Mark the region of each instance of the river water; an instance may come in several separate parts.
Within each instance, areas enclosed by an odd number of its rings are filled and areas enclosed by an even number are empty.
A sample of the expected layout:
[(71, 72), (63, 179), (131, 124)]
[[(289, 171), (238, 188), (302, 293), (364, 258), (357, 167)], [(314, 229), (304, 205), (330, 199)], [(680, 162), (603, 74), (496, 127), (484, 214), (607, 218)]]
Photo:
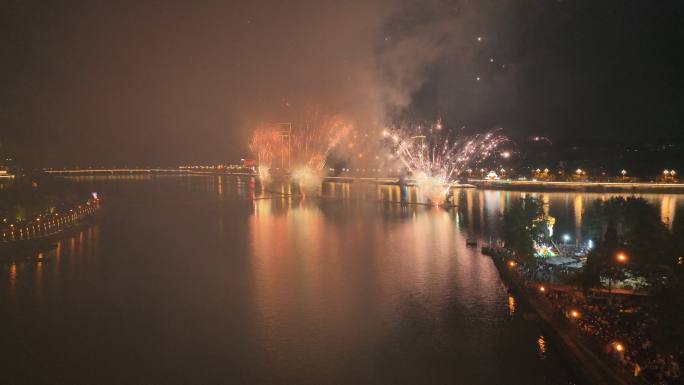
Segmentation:
[[(465, 245), (466, 238), (485, 238), (496, 233), (504, 206), (521, 193), (497, 191), (463, 190), (457, 194), (459, 209), (449, 210), (423, 205), (398, 205), (402, 191), (392, 186), (325, 184), (322, 197), (288, 196), (286, 186), (263, 192), (246, 178), (197, 176), (144, 178), (81, 178), (104, 199), (102, 219), (33, 261), (0, 264), (1, 352), (2, 383), (13, 384), (567, 384), (574, 383), (568, 368), (526, 309), (507, 293), (491, 260)], [(560, 231), (575, 233), (585, 207), (596, 197), (590, 194), (545, 194)], [(650, 196), (670, 219), (682, 200), (677, 196)], [(422, 202), (418, 192), (407, 191), (410, 202)]]

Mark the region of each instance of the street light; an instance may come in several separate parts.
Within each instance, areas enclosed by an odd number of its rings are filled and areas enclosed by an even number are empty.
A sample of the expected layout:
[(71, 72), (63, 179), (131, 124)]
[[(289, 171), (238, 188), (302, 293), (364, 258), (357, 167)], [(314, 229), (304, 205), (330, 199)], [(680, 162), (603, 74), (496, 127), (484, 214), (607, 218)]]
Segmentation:
[[(613, 278), (615, 271), (615, 264), (611, 263), (609, 274), (609, 297), (612, 298), (612, 284)], [(626, 264), (628, 260), (628, 259), (627, 255), (623, 252), (619, 252), (615, 257), (615, 261), (616, 261), (621, 264)]]
[(616, 258), (617, 262), (621, 263), (625, 263), (628, 261), (628, 257), (623, 253), (618, 253), (616, 256)]

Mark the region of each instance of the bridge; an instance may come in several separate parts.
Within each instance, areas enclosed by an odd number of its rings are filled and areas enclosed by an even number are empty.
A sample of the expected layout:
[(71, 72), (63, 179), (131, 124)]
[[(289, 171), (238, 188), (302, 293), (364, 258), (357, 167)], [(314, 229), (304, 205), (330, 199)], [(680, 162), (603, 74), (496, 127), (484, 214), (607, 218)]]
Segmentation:
[(77, 169), (42, 169), (45, 173), (58, 176), (97, 176), (120, 175), (188, 175), (192, 174), (207, 175), (256, 175), (253, 173), (247, 172), (243, 170), (238, 170), (210, 168), (202, 169), (179, 168), (175, 169), (159, 168), (89, 168)]
[(91, 168), (85, 169), (44, 169), (43, 171), (48, 174), (59, 175), (110, 175), (133, 174), (150, 174), (173, 173), (188, 173), (190, 170), (178, 169), (171, 169), (151, 168), (147, 169), (133, 168), (99, 168), (95, 169)]

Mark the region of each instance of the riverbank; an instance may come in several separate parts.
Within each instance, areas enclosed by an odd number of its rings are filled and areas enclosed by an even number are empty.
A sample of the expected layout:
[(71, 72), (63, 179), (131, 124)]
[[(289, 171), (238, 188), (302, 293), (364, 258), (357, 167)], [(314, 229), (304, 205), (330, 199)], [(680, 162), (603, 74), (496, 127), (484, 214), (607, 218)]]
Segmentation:
[(69, 210), (65, 213), (47, 216), (19, 225), (10, 225), (2, 231), (0, 238), (0, 261), (13, 261), (26, 259), (39, 252), (51, 250), (58, 241), (75, 233), (85, 225), (92, 223), (96, 218), (101, 208), (99, 199), (92, 199), (81, 205)]
[(521, 191), (547, 191), (570, 192), (611, 192), (634, 193), (642, 192), (657, 193), (671, 193), (684, 194), (684, 184), (680, 183), (629, 183), (607, 182), (565, 182), (505, 180), (490, 180), (470, 179), (469, 183), (480, 189), (514, 190)]
[(505, 254), (489, 247), (482, 247), (482, 253), (491, 257), (502, 279), (512, 293), (535, 313), (540, 322), (540, 326), (549, 337), (559, 347), (560, 353), (569, 364), (568, 366), (582, 383), (590, 384), (644, 385), (648, 383), (641, 377), (631, 376), (621, 368), (601, 354), (601, 350), (597, 343), (590, 340), (581, 334), (568, 319), (557, 312), (548, 300), (546, 296), (552, 289), (549, 285), (541, 286), (529, 283), (515, 273), (517, 264)]

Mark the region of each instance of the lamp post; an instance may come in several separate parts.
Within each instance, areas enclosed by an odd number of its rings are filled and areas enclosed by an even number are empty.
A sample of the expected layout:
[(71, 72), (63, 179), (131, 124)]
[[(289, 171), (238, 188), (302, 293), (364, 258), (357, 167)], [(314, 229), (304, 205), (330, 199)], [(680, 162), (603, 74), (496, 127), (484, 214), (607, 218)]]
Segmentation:
[(627, 255), (623, 252), (620, 252), (615, 255), (614, 259), (611, 258), (611, 264), (609, 274), (609, 296), (612, 300), (612, 284), (615, 268), (616, 270), (615, 262), (616, 262), (623, 265), (627, 263), (628, 259)]

